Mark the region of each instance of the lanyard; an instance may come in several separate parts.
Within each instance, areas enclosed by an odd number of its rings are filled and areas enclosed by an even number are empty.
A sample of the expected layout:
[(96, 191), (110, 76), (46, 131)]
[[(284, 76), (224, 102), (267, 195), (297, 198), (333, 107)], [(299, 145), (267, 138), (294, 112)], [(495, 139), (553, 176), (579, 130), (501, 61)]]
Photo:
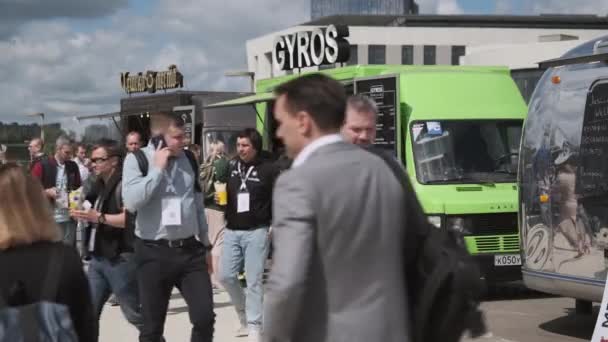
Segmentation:
[(247, 190), (246, 183), (250, 175), (254, 168), (254, 166), (250, 166), (245, 176), (243, 176), (242, 167), (240, 161), (238, 164), (238, 169), (241, 180), (241, 184), (240, 189), (241, 191), (245, 191)]
[[(176, 190), (173, 183), (173, 179), (175, 178), (178, 167), (177, 162), (177, 158), (176, 160), (170, 161), (169, 168), (165, 169), (163, 173), (167, 182), (167, 192), (172, 192), (175, 194), (177, 194)], [(167, 170), (171, 168), (171, 171)]]

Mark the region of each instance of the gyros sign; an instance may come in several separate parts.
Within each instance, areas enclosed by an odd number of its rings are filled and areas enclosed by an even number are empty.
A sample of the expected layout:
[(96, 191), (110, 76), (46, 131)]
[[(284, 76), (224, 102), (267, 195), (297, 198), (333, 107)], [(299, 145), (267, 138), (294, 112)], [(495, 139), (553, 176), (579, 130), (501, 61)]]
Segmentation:
[(331, 25), (324, 29), (320, 28), (310, 31), (302, 31), (294, 34), (281, 36), (277, 37), (274, 43), (273, 58), (273, 63), (279, 70), (288, 70), (307, 67), (346, 62), (350, 56), (350, 49), (349, 42), (344, 38), (349, 36), (349, 32), (348, 27)]

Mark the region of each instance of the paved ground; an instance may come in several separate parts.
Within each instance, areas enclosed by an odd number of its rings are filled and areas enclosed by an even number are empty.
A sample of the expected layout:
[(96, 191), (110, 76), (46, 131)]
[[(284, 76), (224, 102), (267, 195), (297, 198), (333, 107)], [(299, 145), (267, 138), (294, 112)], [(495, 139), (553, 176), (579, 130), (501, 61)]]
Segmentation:
[[(102, 314), (100, 326), (100, 342), (110, 342), (137, 341), (138, 334), (136, 329), (129, 325), (123, 317), (120, 311), (119, 307), (113, 307), (106, 305)], [(168, 342), (184, 342), (189, 341), (191, 327), (188, 316), (187, 307), (181, 295), (176, 290), (172, 297), (165, 327), (165, 337)], [(239, 338), (233, 337), (233, 333), (238, 324), (237, 316), (233, 308), (230, 304), (227, 294), (225, 292), (215, 296), (216, 328), (215, 341), (228, 342), (246, 342), (246, 338)]]
[(524, 342), (531, 341), (535, 342), (590, 341), (598, 311), (596, 304), (593, 315), (578, 315), (574, 313), (574, 299), (555, 297), (528, 291), (519, 286), (511, 286), (494, 291), (482, 305), (488, 323), (489, 333), (485, 336), (475, 340), (464, 338), (463, 342), (475, 341), (480, 342)]
[[(543, 342), (590, 341), (597, 313), (597, 306), (594, 316), (575, 315), (573, 311), (574, 303), (573, 299), (546, 296), (527, 292), (517, 287), (502, 288), (490, 296), (483, 304), (483, 308), (486, 315), (489, 328), (489, 332), (485, 337), (473, 340), (465, 338), (463, 342)], [(106, 306), (101, 320), (101, 342), (132, 341), (137, 341), (137, 331), (127, 324), (117, 307)], [(168, 342), (177, 342), (188, 341), (190, 328), (186, 306), (180, 295), (176, 292), (172, 298), (166, 325), (165, 334)], [(215, 296), (217, 317), (215, 341), (226, 342), (245, 342), (247, 338), (235, 338), (232, 334), (237, 323), (236, 315), (229, 303), (226, 293)]]

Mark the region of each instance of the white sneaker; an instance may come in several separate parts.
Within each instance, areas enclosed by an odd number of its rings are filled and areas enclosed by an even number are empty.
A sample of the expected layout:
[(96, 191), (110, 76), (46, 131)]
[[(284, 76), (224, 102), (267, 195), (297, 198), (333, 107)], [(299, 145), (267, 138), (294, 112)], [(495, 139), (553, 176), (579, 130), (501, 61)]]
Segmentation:
[(237, 312), (237, 313), (239, 320), (240, 325), (236, 332), (236, 337), (242, 337), (247, 336), (249, 335), (249, 331), (247, 322), (246, 313), (244, 312)]
[(249, 333), (247, 341), (250, 342), (260, 342), (261, 340), (261, 332), (259, 328), (249, 328)]
[(247, 327), (248, 326), (241, 326), (236, 330), (235, 337), (245, 337), (249, 335), (249, 331)]

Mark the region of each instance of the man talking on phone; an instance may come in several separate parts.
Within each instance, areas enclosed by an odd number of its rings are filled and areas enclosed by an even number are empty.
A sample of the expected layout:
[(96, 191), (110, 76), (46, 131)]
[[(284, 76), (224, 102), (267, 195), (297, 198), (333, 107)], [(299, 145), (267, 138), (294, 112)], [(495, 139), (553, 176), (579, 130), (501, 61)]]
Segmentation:
[(163, 134), (152, 137), (148, 146), (140, 150), (145, 154), (148, 166), (143, 168), (134, 154), (129, 154), (125, 161), (123, 175), (123, 196), (125, 208), (132, 212), (137, 211), (135, 234), (135, 260), (137, 264), (137, 277), (142, 307), (143, 327), (140, 333), (140, 342), (163, 342), (164, 325), (172, 289), (177, 286), (187, 303), (192, 328), (191, 341), (212, 341), (215, 318), (213, 307), (212, 289), (207, 269), (209, 245), (204, 211), (203, 198), (197, 179), (196, 166), (190, 151), (184, 151), (184, 127), (181, 121), (168, 117), (168, 126)]

